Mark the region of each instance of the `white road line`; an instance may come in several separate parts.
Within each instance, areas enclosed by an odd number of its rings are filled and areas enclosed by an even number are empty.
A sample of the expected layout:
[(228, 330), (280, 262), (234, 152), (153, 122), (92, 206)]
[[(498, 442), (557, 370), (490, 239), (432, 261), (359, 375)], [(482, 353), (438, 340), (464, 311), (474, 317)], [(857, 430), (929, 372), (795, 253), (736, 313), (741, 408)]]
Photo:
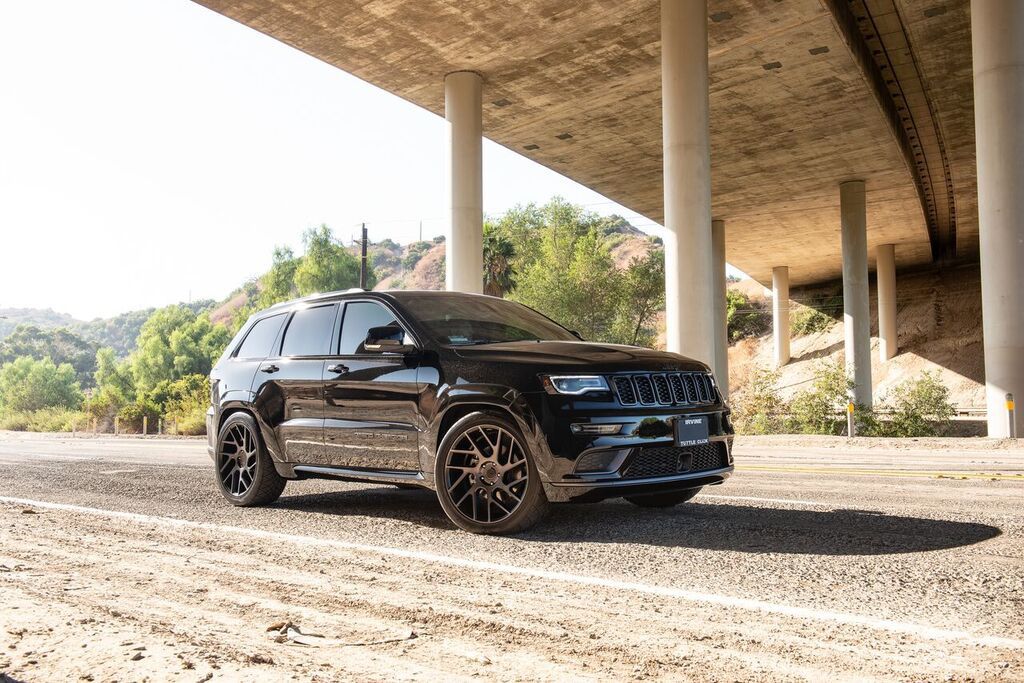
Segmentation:
[(956, 641), (978, 646), (1024, 650), (1024, 640), (980, 634), (848, 613), (808, 608), (662, 586), (534, 568), (447, 556), (421, 551), (397, 548), (200, 522), (171, 517), (155, 516), (13, 497), (0, 496), (0, 503), (87, 514), (179, 529), (200, 529), (221, 533), (229, 533), (302, 545), (372, 553), (506, 575), (516, 575), (564, 583), (626, 591), (779, 615), (800, 619), (843, 624), (911, 635), (933, 640)]
[(698, 501), (710, 499), (716, 500), (731, 501), (759, 502), (777, 504), (798, 505), (812, 507), (819, 507), (832, 508), (836, 506), (827, 503), (793, 499), (752, 497), (748, 496), (738, 496), (707, 494), (703, 494), (699, 496)]

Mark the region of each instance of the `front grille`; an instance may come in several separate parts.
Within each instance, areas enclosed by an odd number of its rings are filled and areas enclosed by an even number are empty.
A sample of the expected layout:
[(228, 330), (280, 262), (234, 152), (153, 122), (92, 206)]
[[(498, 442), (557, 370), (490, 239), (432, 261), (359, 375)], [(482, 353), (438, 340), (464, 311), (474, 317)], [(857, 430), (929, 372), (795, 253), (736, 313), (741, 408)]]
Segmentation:
[(724, 442), (715, 442), (699, 446), (687, 448), (673, 447), (645, 447), (637, 449), (621, 473), (621, 479), (636, 479), (706, 471), (728, 467), (728, 455)]
[(684, 405), (704, 405), (716, 403), (718, 398), (713, 378), (708, 372), (668, 372), (666, 373), (651, 373), (611, 376), (611, 382), (622, 405), (661, 405), (665, 406)]

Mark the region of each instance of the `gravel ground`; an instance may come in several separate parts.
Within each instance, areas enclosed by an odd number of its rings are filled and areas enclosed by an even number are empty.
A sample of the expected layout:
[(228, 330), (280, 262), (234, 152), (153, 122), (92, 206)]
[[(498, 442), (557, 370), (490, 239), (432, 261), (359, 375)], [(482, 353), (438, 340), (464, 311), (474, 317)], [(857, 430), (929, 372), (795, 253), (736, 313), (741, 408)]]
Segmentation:
[(1024, 680), (1024, 450), (952, 441), (926, 442), (898, 449), (846, 440), (742, 440), (737, 450), (738, 472), (725, 486), (706, 490), (692, 503), (670, 511), (640, 510), (618, 500), (587, 506), (559, 506), (542, 526), (514, 538), (476, 537), (453, 529), (430, 492), (328, 482), (292, 482), (276, 506), (237, 510), (219, 499), (203, 442), (191, 440), (32, 437), (0, 433), (0, 671), (15, 680), (246, 680), (291, 677), (299, 680), (472, 678), (537, 679), (852, 680)]

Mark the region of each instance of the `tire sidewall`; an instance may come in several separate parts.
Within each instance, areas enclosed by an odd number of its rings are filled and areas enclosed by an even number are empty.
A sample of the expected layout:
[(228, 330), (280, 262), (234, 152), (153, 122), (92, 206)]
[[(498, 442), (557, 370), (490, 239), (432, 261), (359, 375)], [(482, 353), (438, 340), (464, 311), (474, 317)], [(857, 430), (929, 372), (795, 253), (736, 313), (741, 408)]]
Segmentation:
[[(512, 533), (522, 530), (521, 522), (531, 514), (531, 510), (539, 505), (546, 506), (547, 502), (536, 466), (534, 457), (524, 436), (513, 420), (500, 414), (480, 411), (472, 413), (458, 420), (450, 427), (437, 450), (434, 467), (434, 478), (437, 497), (447, 517), (461, 529), (474, 533), (498, 535)], [(448, 495), (445, 474), (445, 465), (449, 451), (467, 430), (484, 424), (498, 426), (512, 434), (517, 439), (526, 459), (529, 479), (522, 501), (513, 513), (501, 521), (494, 523), (482, 523), (466, 518), (456, 507)]]
[[(239, 412), (231, 415), (226, 418), (218, 433), (214, 475), (218, 488), (224, 497), (232, 504), (238, 506), (248, 506), (253, 504), (261, 488), (262, 481), (267, 475), (266, 469), (273, 466), (267, 453), (255, 419), (247, 413)], [(221, 456), (222, 444), (225, 436), (232, 426), (240, 423), (247, 427), (254, 435), (257, 442), (257, 458), (256, 473), (252, 483), (242, 496), (233, 496), (225, 486), (220, 475)]]

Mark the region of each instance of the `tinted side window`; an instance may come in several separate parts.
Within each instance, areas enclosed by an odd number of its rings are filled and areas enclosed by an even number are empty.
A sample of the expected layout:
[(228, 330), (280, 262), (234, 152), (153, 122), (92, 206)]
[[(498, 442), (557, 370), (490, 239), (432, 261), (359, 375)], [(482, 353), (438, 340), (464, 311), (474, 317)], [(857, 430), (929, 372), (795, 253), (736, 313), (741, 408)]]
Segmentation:
[(260, 320), (254, 324), (239, 347), (236, 357), (240, 359), (263, 359), (270, 355), (272, 345), (284, 320), (284, 315), (280, 314)]
[(282, 356), (308, 356), (327, 355), (329, 351), (335, 317), (335, 305), (326, 305), (297, 311), (293, 316), (285, 332), (281, 353)]
[(389, 310), (379, 304), (371, 302), (352, 302), (345, 305), (344, 318), (341, 331), (340, 354), (345, 355), (355, 354), (364, 352), (362, 345), (370, 328), (396, 323), (396, 318)]

